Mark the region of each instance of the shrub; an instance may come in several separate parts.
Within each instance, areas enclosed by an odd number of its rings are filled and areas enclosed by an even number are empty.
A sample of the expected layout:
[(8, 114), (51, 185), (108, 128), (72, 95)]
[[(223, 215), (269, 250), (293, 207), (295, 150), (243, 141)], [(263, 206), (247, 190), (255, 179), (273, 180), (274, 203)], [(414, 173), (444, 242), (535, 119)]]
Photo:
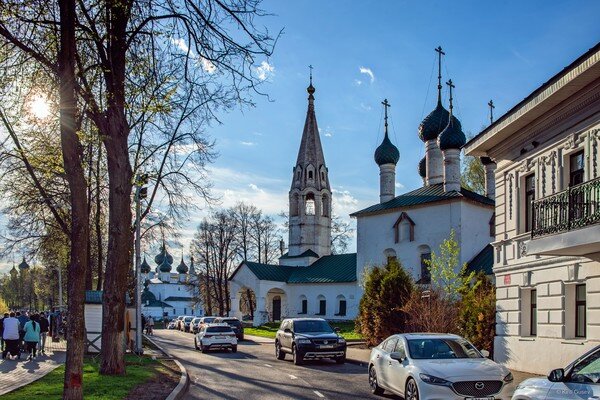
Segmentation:
[(403, 309), (410, 296), (413, 289), (413, 285), (411, 277), (396, 260), (390, 260), (385, 267), (375, 267), (366, 273), (365, 278), (364, 294), (360, 302), (359, 313), (356, 323), (356, 329), (363, 337), (369, 346), (377, 345), (384, 339), (392, 334), (405, 331), (406, 316)]
[(419, 288), (413, 291), (411, 296), (404, 309), (405, 312), (408, 317), (406, 327), (408, 331), (413, 332), (458, 333), (458, 308), (459, 302), (447, 295), (441, 287), (427, 289)]
[(495, 333), (495, 320), (496, 306), (495, 287), (487, 278), (483, 273), (479, 273), (474, 282), (470, 287), (465, 289), (460, 304), (458, 319), (460, 330), (460, 334), (475, 345), (479, 349), (483, 349), (488, 350), (493, 356), (493, 345)]

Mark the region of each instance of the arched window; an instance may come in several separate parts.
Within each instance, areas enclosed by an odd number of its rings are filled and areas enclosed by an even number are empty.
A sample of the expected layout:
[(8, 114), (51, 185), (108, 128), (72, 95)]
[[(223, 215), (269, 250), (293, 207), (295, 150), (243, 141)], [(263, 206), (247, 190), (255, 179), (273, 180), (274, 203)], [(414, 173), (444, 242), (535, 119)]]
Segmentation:
[(305, 295), (301, 295), (299, 299), (300, 301), (300, 310), (298, 313), (299, 315), (303, 314), (307, 314), (308, 308), (307, 298)]
[(322, 198), (322, 216), (328, 217), (329, 215), (329, 200), (327, 195), (323, 195)]
[(324, 296), (323, 295), (319, 295), (317, 298), (318, 312), (317, 311), (316, 315), (322, 316), (326, 315), (326, 300)]
[(297, 193), (292, 196), (290, 207), (290, 216), (298, 216), (299, 214), (299, 203), (300, 199), (298, 194)]
[(308, 215), (315, 215), (315, 198), (313, 193), (309, 193), (306, 195), (305, 210), (305, 214)]
[(309, 171), (308, 172), (308, 179), (313, 179), (313, 171), (311, 170)]
[(345, 297), (342, 295), (338, 295), (336, 299), (336, 312), (335, 316), (346, 316), (347, 308), (347, 303)]
[(323, 171), (321, 173), (321, 179), (324, 183), (325, 179), (325, 175)]
[(394, 228), (395, 242), (396, 243), (403, 241), (414, 241), (414, 228), (415, 224), (411, 218), (404, 212), (402, 212), (392, 228)]
[(394, 249), (390, 248), (389, 248), (384, 251), (385, 259), (386, 257), (386, 262), (388, 263), (393, 260), (396, 260), (397, 258), (396, 252)]
[(431, 277), (429, 265), (429, 261), (431, 260), (431, 251), (429, 246), (425, 245), (420, 245), (418, 249), (420, 256), (420, 278), (416, 283), (423, 284), (431, 284)]

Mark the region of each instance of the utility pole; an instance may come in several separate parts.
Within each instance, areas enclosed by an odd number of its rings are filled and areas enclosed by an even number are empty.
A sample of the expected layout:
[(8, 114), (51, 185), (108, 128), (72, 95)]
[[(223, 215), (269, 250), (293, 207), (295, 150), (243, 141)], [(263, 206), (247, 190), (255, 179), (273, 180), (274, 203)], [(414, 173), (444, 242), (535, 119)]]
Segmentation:
[(141, 229), (140, 225), (141, 219), (141, 199), (147, 197), (147, 189), (145, 186), (148, 182), (148, 174), (140, 174), (136, 176), (135, 189), (136, 216), (135, 245), (135, 249), (136, 301), (136, 353), (139, 355), (143, 354), (142, 343), (142, 333), (143, 327), (141, 326), (142, 322), (141, 313), (141, 290), (142, 285), (141, 280)]

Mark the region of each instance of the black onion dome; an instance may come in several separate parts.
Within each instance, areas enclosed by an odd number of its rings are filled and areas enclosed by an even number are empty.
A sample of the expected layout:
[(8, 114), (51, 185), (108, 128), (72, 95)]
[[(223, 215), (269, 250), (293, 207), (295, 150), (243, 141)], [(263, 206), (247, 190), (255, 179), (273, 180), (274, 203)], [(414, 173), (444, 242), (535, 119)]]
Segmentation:
[(141, 295), (141, 299), (142, 303), (146, 303), (156, 301), (156, 298), (154, 294), (149, 290), (147, 286), (146, 286), (142, 292)]
[(149, 264), (147, 262), (145, 256), (142, 263), (140, 266), (141, 273), (142, 273), (146, 274), (150, 272), (151, 268)]
[(400, 156), (397, 147), (393, 145), (389, 139), (387, 133), (386, 133), (382, 142), (377, 148), (374, 154), (374, 158), (375, 162), (379, 165), (390, 164), (397, 164)]
[(436, 108), (428, 115), (424, 118), (419, 127), (418, 131), (420, 139), (424, 142), (431, 140), (435, 140), (444, 129), (448, 123), (449, 111), (445, 109), (439, 101), (438, 102)]
[(419, 174), (422, 178), (425, 178), (426, 176), (426, 157), (423, 157), (419, 162), (418, 166), (418, 170)]
[(154, 259), (155, 263), (159, 265), (159, 266), (162, 265), (165, 260), (166, 260), (168, 264), (172, 264), (173, 262), (173, 258), (168, 252), (163, 243), (163, 246), (161, 246), (161, 252), (157, 255), (156, 255)]
[(30, 267), (28, 263), (26, 261), (24, 257), (22, 261), (18, 266), (18, 267), (20, 270), (29, 269)]
[(457, 119), (453, 117), (450, 123), (446, 127), (439, 135), (439, 146), (441, 150), (454, 149), (459, 149), (463, 147), (466, 142), (466, 136), (462, 131), (460, 122)]
[(161, 272), (170, 272), (172, 269), (172, 264), (168, 262), (168, 258), (166, 257), (164, 257), (163, 261), (158, 267)]
[(184, 274), (188, 273), (189, 268), (188, 267), (185, 263), (182, 257), (180, 264), (179, 264), (176, 269), (179, 274)]

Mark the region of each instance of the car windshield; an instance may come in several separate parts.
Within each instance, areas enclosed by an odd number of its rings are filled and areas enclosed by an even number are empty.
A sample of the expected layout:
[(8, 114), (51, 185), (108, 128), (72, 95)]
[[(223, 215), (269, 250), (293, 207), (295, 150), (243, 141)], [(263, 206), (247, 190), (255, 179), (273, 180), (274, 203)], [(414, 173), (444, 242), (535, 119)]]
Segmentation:
[(216, 318), (217, 317), (207, 317), (203, 319), (204, 324), (205, 323), (209, 323), (213, 322)]
[(330, 326), (326, 321), (318, 320), (300, 320), (298, 321), (294, 321), (294, 332), (299, 333), (307, 333), (322, 332), (329, 333), (334, 332)]
[(473, 345), (464, 339), (440, 338), (428, 338), (424, 339), (408, 339), (408, 346), (410, 357), (414, 359), (443, 359), (466, 358), (482, 358), (482, 356)]
[(229, 320), (225, 320), (221, 321), (228, 324), (228, 325), (237, 327), (241, 326), (241, 324), (239, 320), (235, 319), (227, 319)]
[(232, 332), (231, 328), (228, 326), (217, 326), (215, 327), (208, 327), (206, 330), (206, 332), (213, 333), (221, 333)]
[(187, 322), (192, 322), (190, 321), (194, 318), (192, 317), (185, 317), (184, 321)]

